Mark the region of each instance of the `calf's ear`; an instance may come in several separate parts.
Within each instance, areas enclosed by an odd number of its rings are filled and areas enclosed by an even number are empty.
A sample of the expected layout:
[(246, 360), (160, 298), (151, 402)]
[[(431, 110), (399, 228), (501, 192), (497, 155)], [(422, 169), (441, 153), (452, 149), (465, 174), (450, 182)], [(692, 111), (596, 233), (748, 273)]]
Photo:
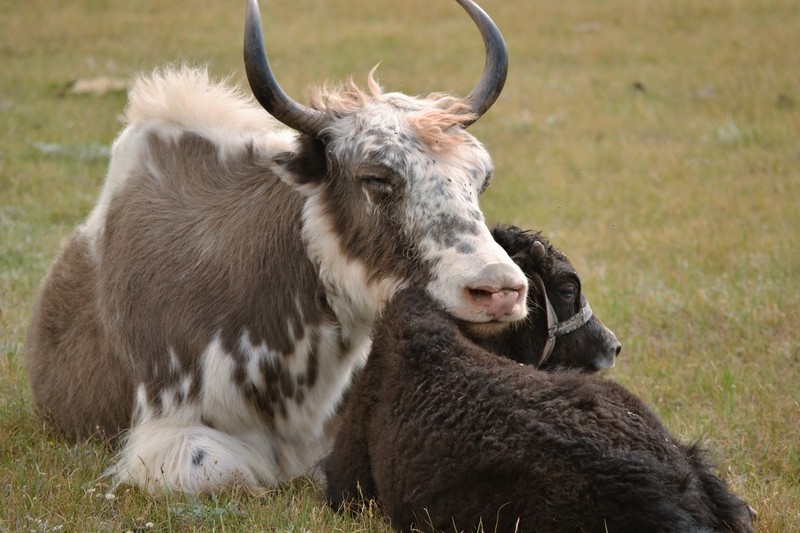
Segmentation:
[(539, 241), (535, 241), (531, 248), (533, 255), (539, 258), (544, 258), (547, 254), (546, 250), (543, 244)]
[(305, 185), (312, 185), (320, 183), (325, 179), (328, 169), (324, 143), (317, 138), (306, 135), (299, 135), (296, 151), (278, 153), (273, 159), (279, 170), (282, 180), (291, 185), (301, 187)]

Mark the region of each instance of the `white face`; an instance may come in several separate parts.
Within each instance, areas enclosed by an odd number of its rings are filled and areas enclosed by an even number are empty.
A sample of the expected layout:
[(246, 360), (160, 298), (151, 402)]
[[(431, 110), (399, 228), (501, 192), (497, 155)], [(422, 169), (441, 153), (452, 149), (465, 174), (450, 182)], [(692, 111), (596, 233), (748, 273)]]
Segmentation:
[(456, 317), (475, 323), (507, 323), (526, 317), (527, 280), (523, 273), (491, 236), (479, 206), (478, 198), (489, 184), (493, 168), (489, 154), (477, 140), (459, 126), (446, 121), (444, 131), (425, 122), (425, 117), (443, 114), (438, 100), (424, 100), (390, 92), (366, 103), (359, 112), (334, 119), (327, 131), (330, 140), (326, 145), (329, 159), (345, 171), (362, 192), (367, 216), (374, 220), (389, 220), (394, 222), (416, 256), (430, 271), (427, 288)]

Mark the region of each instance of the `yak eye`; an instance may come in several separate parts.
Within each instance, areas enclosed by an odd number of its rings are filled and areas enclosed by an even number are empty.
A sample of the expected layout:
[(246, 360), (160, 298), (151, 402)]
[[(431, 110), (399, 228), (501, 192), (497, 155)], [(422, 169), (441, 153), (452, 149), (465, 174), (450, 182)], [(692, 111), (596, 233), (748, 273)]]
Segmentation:
[(360, 178), (359, 183), (369, 191), (383, 195), (386, 194), (390, 194), (394, 192), (394, 187), (391, 181), (388, 179), (376, 176), (367, 175)]
[(577, 287), (571, 283), (563, 286), (559, 288), (559, 295), (565, 300), (574, 300), (577, 295)]

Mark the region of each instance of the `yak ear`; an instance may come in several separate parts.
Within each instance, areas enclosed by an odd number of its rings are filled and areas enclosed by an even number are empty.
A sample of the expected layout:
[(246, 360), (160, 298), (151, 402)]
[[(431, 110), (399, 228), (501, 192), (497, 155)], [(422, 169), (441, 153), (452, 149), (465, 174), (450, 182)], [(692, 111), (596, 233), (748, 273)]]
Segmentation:
[(320, 139), (305, 135), (299, 135), (297, 149), (293, 151), (280, 153), (274, 156), (273, 160), (280, 169), (280, 175), (284, 181), (295, 186), (312, 185), (324, 181), (328, 168), (324, 143)]
[(536, 257), (540, 259), (544, 258), (547, 254), (545, 246), (539, 241), (535, 241), (531, 247), (531, 251)]

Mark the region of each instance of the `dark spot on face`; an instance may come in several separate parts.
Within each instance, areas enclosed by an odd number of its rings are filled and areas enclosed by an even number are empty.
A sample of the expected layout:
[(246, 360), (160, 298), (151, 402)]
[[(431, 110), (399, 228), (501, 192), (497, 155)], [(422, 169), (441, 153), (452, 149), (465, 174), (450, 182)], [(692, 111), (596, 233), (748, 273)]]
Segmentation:
[(443, 248), (453, 248), (462, 243), (460, 236), (465, 235), (472, 235), (474, 236), (479, 234), (479, 227), (476, 221), (452, 215), (442, 215), (431, 221), (430, 227), (431, 229), (430, 234), (434, 241)]
[(468, 243), (462, 241), (458, 243), (456, 247), (456, 251), (461, 254), (465, 254), (466, 255), (475, 253), (475, 248)]

